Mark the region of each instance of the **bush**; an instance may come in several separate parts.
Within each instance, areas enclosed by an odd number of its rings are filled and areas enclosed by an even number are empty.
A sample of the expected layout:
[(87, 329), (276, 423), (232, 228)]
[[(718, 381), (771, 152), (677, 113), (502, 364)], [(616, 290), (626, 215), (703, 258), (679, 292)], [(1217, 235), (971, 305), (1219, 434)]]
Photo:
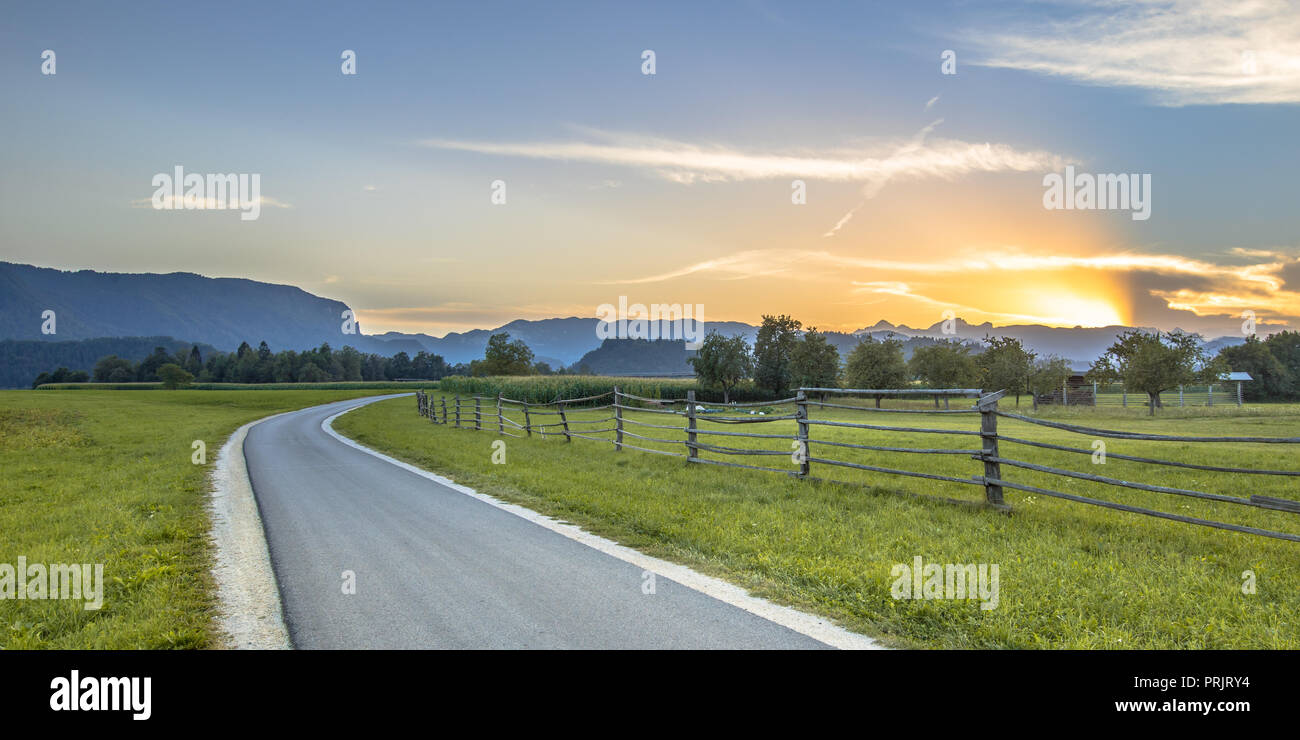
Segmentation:
[(193, 375), (179, 366), (173, 363), (166, 363), (157, 368), (157, 374), (165, 389), (172, 390), (187, 387), (194, 379)]

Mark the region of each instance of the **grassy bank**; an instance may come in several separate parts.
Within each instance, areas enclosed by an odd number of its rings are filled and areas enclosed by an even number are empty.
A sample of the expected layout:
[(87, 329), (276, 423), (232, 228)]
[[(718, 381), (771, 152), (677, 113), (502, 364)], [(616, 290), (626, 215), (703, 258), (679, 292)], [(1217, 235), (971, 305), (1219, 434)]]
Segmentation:
[[(405, 399), (374, 404), (341, 417), (334, 426), (363, 443), (481, 490), (574, 523), (636, 548), (730, 580), (761, 596), (832, 617), (850, 628), (905, 646), (972, 648), (1300, 648), (1300, 544), (1214, 530), (1007, 490), (1013, 516), (902, 495), (908, 493), (979, 501), (984, 491), (978, 486), (898, 477), (813, 464), (813, 475), (848, 481), (853, 486), (801, 481), (774, 473), (703, 466), (578, 438), (568, 444), (558, 437), (508, 439), (506, 464), (491, 464), (495, 417), (479, 433), (435, 425), (415, 414), (415, 402)], [(1180, 435), (1300, 436), (1298, 408), (1274, 405), (1260, 408), (1203, 410), (1149, 419), (1130, 409), (1044, 409), (1043, 414), (1097, 427)], [(1237, 476), (1111, 460), (1095, 467), (1089, 456), (1004, 444), (1004, 456), (1118, 478), (1237, 495), (1258, 494), (1297, 499), (1295, 478)], [(1300, 516), (1161, 494), (1129, 491), (1022, 470), (1003, 470), (1009, 480), (1176, 513), (1298, 533)], [(892, 599), (892, 566), (920, 555), (926, 563), (987, 563), (1000, 565), (1000, 605), (981, 611), (977, 601)], [(1251, 444), (1186, 444), (1107, 440), (1109, 452), (1246, 468), (1300, 469), (1292, 447)], [(969, 478), (982, 472), (979, 463), (965, 455), (922, 456), (835, 448), (813, 444), (813, 456)], [(899, 447), (978, 448), (978, 438), (956, 435), (884, 432), (817, 426), (813, 439)], [(813, 418), (957, 430), (978, 429), (978, 419), (970, 416), (916, 416), (813, 409)], [(1092, 439), (1004, 419), (1000, 433), (1088, 450)], [(790, 451), (788, 440), (710, 439), (713, 444)], [(682, 424), (681, 417), (630, 412), (628, 418), (656, 424)], [(794, 435), (794, 422), (773, 422), (744, 430)], [(793, 469), (789, 456), (744, 460)], [(681, 439), (676, 431), (628, 427), (646, 435)], [(628, 439), (633, 444), (679, 452), (682, 446)], [(1242, 593), (1245, 571), (1253, 572), (1256, 593)], [(570, 420), (595, 419), (609, 411), (570, 413)]]
[[(133, 393), (88, 390), (76, 393), (0, 391), (0, 562), (16, 566), (19, 555), (31, 563), (103, 563), (106, 594), (100, 611), (85, 610), (79, 601), (0, 599), (0, 646), (7, 648), (204, 648), (218, 645), (211, 621), (214, 605), (209, 574), (207, 476), (225, 439), (242, 424), (267, 415), (326, 402), (376, 394), (376, 390), (316, 390), (276, 391), (164, 391)], [(207, 465), (192, 465), (193, 441), (205, 442)]]

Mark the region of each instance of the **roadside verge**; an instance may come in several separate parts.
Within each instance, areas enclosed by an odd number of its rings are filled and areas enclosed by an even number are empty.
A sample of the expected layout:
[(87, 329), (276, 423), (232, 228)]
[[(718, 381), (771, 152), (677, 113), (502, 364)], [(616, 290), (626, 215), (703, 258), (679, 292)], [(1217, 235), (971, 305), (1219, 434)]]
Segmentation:
[(209, 509), (212, 523), (210, 535), (214, 544), (214, 560), (212, 574), (217, 587), (217, 625), (224, 647), (230, 649), (292, 649), (288, 631), (283, 619), (279, 591), (271, 563), (261, 519), (249, 477), (243, 450), (244, 442), (250, 427), (281, 415), (276, 414), (243, 425), (230, 436), (220, 450), (213, 473)]

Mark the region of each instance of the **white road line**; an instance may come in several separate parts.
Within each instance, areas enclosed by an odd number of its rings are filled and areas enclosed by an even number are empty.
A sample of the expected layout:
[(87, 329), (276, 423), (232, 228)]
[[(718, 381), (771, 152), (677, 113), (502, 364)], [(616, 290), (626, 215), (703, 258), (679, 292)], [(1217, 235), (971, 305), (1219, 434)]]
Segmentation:
[(292, 645), (284, 622), (278, 586), (271, 563), (263, 526), (247, 469), (243, 446), (248, 430), (255, 425), (282, 415), (276, 414), (243, 425), (230, 436), (221, 448), (212, 473), (212, 488), (209, 500), (211, 519), (210, 535), (214, 544), (213, 577), (217, 587), (218, 627), (228, 647), (239, 649), (289, 649)]
[(450, 479), (424, 470), (362, 445), (337, 433), (332, 427), (332, 422), (341, 415), (373, 401), (368, 401), (325, 418), (321, 425), (322, 430), (342, 443), (466, 495), (505, 511), (618, 559), (826, 644), (839, 649), (886, 649), (872, 638), (845, 629), (825, 619), (750, 595), (741, 587), (697, 572), (685, 566), (653, 557), (532, 510), (477, 492)]

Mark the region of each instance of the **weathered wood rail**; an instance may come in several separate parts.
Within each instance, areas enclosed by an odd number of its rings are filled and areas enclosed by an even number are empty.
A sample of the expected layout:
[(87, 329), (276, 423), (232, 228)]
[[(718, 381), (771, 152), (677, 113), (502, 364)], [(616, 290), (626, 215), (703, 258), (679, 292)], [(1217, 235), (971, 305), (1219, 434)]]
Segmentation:
[[(812, 476), (812, 465), (979, 486), (985, 491), (982, 502), (931, 496), (952, 503), (981, 505), (1005, 512), (1012, 510), (1003, 497), (1008, 489), (1196, 525), (1298, 542), (1300, 535), (1182, 515), (1007, 480), (1003, 466), (1114, 487), (1296, 514), (1300, 514), (1300, 501), (1255, 495), (1246, 497), (1134, 482), (1034, 463), (1006, 456), (999, 443), (1089, 455), (1095, 451), (999, 434), (998, 418), (1006, 418), (1090, 437), (1177, 443), (1219, 443), (1300, 444), (1300, 437), (1249, 437), (1152, 435), (1092, 428), (999, 411), (998, 404), (1004, 392), (986, 393), (978, 389), (904, 390), (800, 388), (793, 397), (771, 401), (722, 405), (698, 403), (692, 390), (685, 399), (652, 399), (621, 392), (618, 387), (603, 394), (541, 403), (513, 400), (498, 393), (494, 400), (496, 434), (514, 437), (551, 436), (611, 443), (616, 451), (628, 449), (681, 458), (690, 463), (734, 467), (780, 473), (801, 479), (848, 483)], [(962, 455), (978, 462), (982, 473), (968, 478), (839, 460), (813, 451), (814, 446), (911, 455)], [(818, 426), (912, 434), (935, 434), (979, 438), (979, 445), (966, 448), (881, 446), (815, 438), (812, 430)], [(876, 413), (979, 415), (979, 429), (958, 429), (870, 424), (811, 417), (810, 407)], [(426, 391), (416, 391), (417, 411), (434, 422), (461, 428), (462, 408), (472, 409), (475, 431), (484, 429), (483, 396), (463, 399), (458, 395), (435, 406)], [(1274, 470), (1206, 465), (1112, 453), (1108, 456), (1137, 463), (1233, 474), (1300, 477), (1300, 470)], [(934, 399), (935, 408), (878, 408), (828, 401), (827, 396), (844, 396)], [(783, 468), (701, 457), (701, 451), (727, 457), (788, 457), (795, 466)], [(712, 427), (780, 422), (795, 421), (793, 434), (747, 432)], [(727, 437), (789, 441), (789, 450), (732, 447), (724, 444)], [(627, 412), (684, 418), (684, 423), (655, 423), (632, 417)], [(748, 407), (793, 407), (790, 413), (751, 415), (742, 413)], [(637, 441), (684, 447), (681, 453), (636, 445)], [(609, 410), (599, 418), (570, 418), (568, 411), (595, 412)], [(951, 408), (951, 399), (975, 398), (970, 408)], [(506, 410), (522, 411), (523, 424), (506, 415)], [(718, 444), (700, 438), (722, 437)], [(676, 438), (665, 437), (663, 432), (678, 433)], [(613, 432), (614, 438), (593, 436)]]

